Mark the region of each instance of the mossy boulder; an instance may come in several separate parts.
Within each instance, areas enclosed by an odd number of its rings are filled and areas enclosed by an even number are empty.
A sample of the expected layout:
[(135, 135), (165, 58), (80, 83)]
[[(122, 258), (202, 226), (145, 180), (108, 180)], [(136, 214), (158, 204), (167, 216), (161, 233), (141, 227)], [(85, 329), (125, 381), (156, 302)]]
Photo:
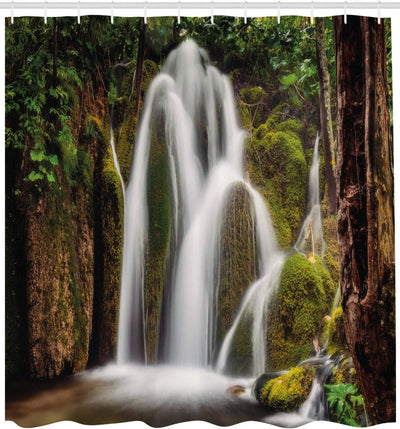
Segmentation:
[(146, 331), (146, 346), (148, 362), (156, 362), (158, 353), (158, 341), (160, 328), (162, 300), (165, 286), (167, 281), (167, 272), (169, 256), (171, 249), (170, 241), (173, 230), (172, 223), (173, 213), (172, 208), (168, 153), (165, 135), (165, 126), (162, 112), (156, 112), (153, 117), (151, 130), (147, 188), (148, 214), (148, 235), (146, 259), (145, 295), (144, 299), (145, 303)]
[(322, 319), (329, 311), (332, 304), (335, 292), (335, 286), (327, 270), (320, 259), (316, 255), (311, 261), (301, 254), (295, 254), (286, 260), (281, 273), (279, 288), (269, 307), (267, 325), (267, 365), (269, 369), (274, 371), (292, 367), (313, 354), (313, 341), (319, 330)]
[(305, 212), (306, 204), (307, 166), (300, 137), (301, 124), (297, 120), (291, 119), (280, 122), (276, 113), (269, 117), (267, 121), (256, 129), (246, 144), (246, 168), (250, 179), (267, 202), (280, 246), (289, 247), (294, 243)]
[[(219, 287), (219, 293), (217, 305), (218, 312), (217, 329), (217, 345), (218, 347), (233, 323), (246, 290), (256, 279), (258, 271), (258, 263), (256, 251), (254, 207), (252, 198), (247, 187), (241, 182), (237, 182), (232, 187), (226, 200), (221, 229), (220, 261), (218, 277)], [(251, 373), (252, 357), (251, 327), (252, 321), (252, 315), (244, 315), (237, 329), (227, 367), (225, 369), (228, 373), (235, 374)]]
[(246, 186), (242, 182), (238, 182), (233, 185), (226, 202), (221, 229), (220, 261), (219, 272), (219, 285), (218, 310), (219, 314), (218, 339), (222, 339), (232, 324), (245, 291), (254, 281), (257, 276), (258, 264), (256, 252), (254, 208), (252, 198)]
[(260, 390), (259, 401), (267, 408), (276, 412), (290, 412), (299, 408), (306, 399), (311, 390), (314, 374), (314, 369), (312, 368), (308, 369), (304, 367), (293, 367), (287, 372), (271, 380), (265, 382), (265, 383)]

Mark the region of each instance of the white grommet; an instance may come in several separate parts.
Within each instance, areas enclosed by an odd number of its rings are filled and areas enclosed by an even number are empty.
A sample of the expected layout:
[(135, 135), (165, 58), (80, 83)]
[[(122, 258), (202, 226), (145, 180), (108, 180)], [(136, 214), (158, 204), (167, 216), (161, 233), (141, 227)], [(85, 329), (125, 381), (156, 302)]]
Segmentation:
[(311, 13), (311, 24), (315, 23), (314, 22), (314, 1), (312, 1), (311, 4), (312, 4)]
[(111, 24), (114, 24), (114, 0), (112, 1), (111, 12), (111, 16), (110, 18)]
[(80, 0), (78, 2), (78, 8), (77, 21), (79, 25), (81, 22), (81, 6), (80, 2), (81, 4)]
[(278, 3), (278, 9), (277, 20), (278, 24), (280, 24), (281, 12), (281, 1), (279, 0)]
[(181, 22), (181, 1), (178, 1), (178, 18), (177, 16), (178, 24), (182, 23)]
[(11, 24), (14, 24), (14, 0), (11, 3)]
[(145, 3), (144, 8), (144, 23), (147, 24), (147, 0), (143, 3)]
[(381, 21), (381, 1), (378, 1), (378, 25), (380, 25)]
[(244, 16), (244, 23), (247, 24), (247, 0), (245, 1)]
[(214, 1), (211, 1), (211, 24), (214, 24)]
[(44, 14), (44, 24), (47, 24), (47, 0), (45, 1)]
[(344, 24), (347, 24), (347, 1), (345, 1), (344, 8)]

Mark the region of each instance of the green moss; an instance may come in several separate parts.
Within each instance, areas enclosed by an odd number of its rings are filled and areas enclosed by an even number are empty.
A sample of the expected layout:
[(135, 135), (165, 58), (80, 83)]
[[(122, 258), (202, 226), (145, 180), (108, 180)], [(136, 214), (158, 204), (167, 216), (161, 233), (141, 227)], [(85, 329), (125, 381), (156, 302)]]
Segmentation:
[(341, 305), (335, 309), (328, 323), (327, 332), (328, 336), (327, 351), (330, 354), (334, 353), (338, 351), (342, 351), (347, 350), (347, 345), (345, 337), (344, 329), (343, 312)]
[(227, 331), (232, 324), (242, 298), (249, 285), (253, 283), (257, 275), (258, 267), (256, 254), (255, 231), (254, 210), (252, 200), (246, 187), (240, 182), (233, 185), (229, 193), (224, 211), (221, 229), (220, 263), (219, 270), (219, 295), (218, 308), (219, 316), (218, 339), (221, 340), (225, 335)]
[(269, 369), (276, 370), (288, 368), (311, 356), (313, 352), (312, 342), (319, 330), (322, 318), (329, 310), (332, 303), (335, 291), (335, 287), (326, 269), (318, 257), (314, 264), (301, 254), (296, 254), (287, 259), (282, 270), (279, 289), (270, 306), (268, 317), (267, 341), (268, 343), (267, 362)]
[(283, 374), (278, 377), (266, 382), (264, 386), (261, 389), (260, 402), (265, 406), (275, 411), (289, 412), (298, 409), (306, 399), (311, 390), (313, 378), (313, 370), (308, 370), (303, 367), (294, 367), (288, 372)]
[(164, 133), (164, 128), (163, 120), (155, 115), (152, 122), (152, 127), (150, 147), (147, 192), (148, 206), (148, 236), (146, 266), (145, 304), (146, 324), (147, 354), (150, 362), (157, 361), (158, 341), (161, 318), (161, 307), (166, 277), (166, 273), (170, 244), (170, 237), (172, 233), (172, 212), (169, 173), (168, 153)]
[(267, 94), (261, 87), (257, 86), (258, 87), (245, 87), (240, 90), (239, 95), (239, 113), (241, 120), (242, 125), (250, 130), (259, 127), (267, 118), (267, 112), (266, 108)]
[(260, 126), (253, 134), (252, 138), (247, 142), (246, 151), (247, 168), (250, 178), (266, 201), (269, 207), (279, 243), (284, 247), (289, 247), (296, 241), (298, 230), (302, 221), (306, 205), (307, 167), (299, 135), (300, 125), (296, 120), (288, 120), (281, 123), (277, 122), (279, 115), (275, 113), (269, 117), (266, 123)]

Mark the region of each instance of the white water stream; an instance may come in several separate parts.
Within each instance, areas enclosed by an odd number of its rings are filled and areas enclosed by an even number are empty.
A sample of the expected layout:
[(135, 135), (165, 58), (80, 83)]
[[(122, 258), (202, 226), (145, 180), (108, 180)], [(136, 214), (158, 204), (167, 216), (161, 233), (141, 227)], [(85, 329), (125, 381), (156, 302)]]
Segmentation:
[(303, 224), (294, 247), (298, 252), (306, 254), (316, 254), (322, 257), (325, 251), (325, 243), (323, 235), (319, 189), (319, 143), (320, 137), (318, 133), (315, 141), (311, 168), (310, 169), (308, 185), (308, 214)]
[(243, 155), (244, 133), (238, 123), (233, 92), (229, 80), (210, 64), (206, 53), (191, 41), (186, 41), (170, 53), (160, 74), (155, 77), (148, 90), (136, 140), (131, 179), (126, 189), (123, 261), (117, 357), (117, 363), (146, 362), (146, 349), (144, 307), (144, 264), (148, 231), (147, 187), (150, 144), (154, 115), (164, 117), (164, 134), (169, 156), (169, 172), (173, 204), (176, 251), (171, 265), (174, 269), (169, 287), (170, 304), (167, 309), (165, 332), (169, 334), (165, 352), (167, 362), (176, 365), (203, 367), (210, 365), (212, 356), (215, 352), (215, 308), (219, 285), (214, 271), (219, 267), (218, 252), (224, 208), (234, 184), (240, 182), (246, 187), (254, 205), (258, 261), (260, 277), (246, 292), (239, 312), (221, 347), (217, 368), (222, 372), (230, 357), (232, 340), (243, 313), (252, 318), (251, 334), (253, 347), (253, 375), (263, 372), (265, 364), (265, 312), (269, 297), (278, 283), (281, 268), (284, 258), (277, 246), (273, 227), (264, 200), (243, 178)]

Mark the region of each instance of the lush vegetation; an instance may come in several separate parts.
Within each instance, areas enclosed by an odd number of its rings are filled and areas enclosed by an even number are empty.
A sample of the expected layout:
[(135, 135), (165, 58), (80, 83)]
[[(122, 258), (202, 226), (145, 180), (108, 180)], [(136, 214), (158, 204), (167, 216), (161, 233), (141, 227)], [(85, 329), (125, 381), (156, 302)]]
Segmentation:
[[(103, 363), (115, 357), (123, 231), (123, 193), (109, 145), (111, 123), (123, 180), (128, 183), (138, 123), (149, 83), (173, 48), (188, 38), (194, 39), (208, 54), (211, 62), (229, 76), (233, 85), (240, 121), (247, 134), (244, 157), (246, 176), (262, 195), (269, 209), (280, 247), (289, 253), (266, 322), (268, 371), (289, 370), (283, 374), (263, 380), (257, 397), (269, 410), (292, 411), (299, 408), (310, 391), (315, 369), (296, 365), (322, 348), (336, 356), (343, 355), (325, 388), (333, 421), (357, 426), (365, 412), (363, 399), (345, 338), (343, 307), (331, 308), (339, 283), (339, 273), (336, 214), (328, 214), (325, 172), (321, 154), (321, 203), (327, 249), (323, 260), (314, 255), (290, 254), (306, 212), (307, 183), (314, 139), (319, 128), (319, 76), (315, 56), (315, 28), (306, 17), (283, 17), (280, 24), (270, 17), (244, 20), (231, 17), (215, 17), (215, 25), (207, 18), (183, 18), (180, 25), (174, 17), (149, 19), (141, 47), (142, 20), (137, 18), (115, 18), (113, 26), (107, 17), (82, 17), (80, 26), (74, 18), (49, 18), (46, 26), (40, 18), (20, 18), (6, 24), (6, 147), (7, 167), (6, 200), (7, 221), (6, 226), (6, 369), (8, 377), (26, 376), (48, 378), (80, 371), (89, 365)], [(151, 138), (148, 193), (152, 195), (149, 211), (150, 234), (148, 238), (145, 304), (147, 312), (150, 361), (157, 360), (166, 266), (169, 262), (172, 211), (167, 169), (167, 152), (160, 127)], [(251, 197), (237, 184), (226, 208), (222, 232), (219, 303), (218, 342), (228, 330), (245, 290), (257, 275)], [(251, 353), (250, 321), (245, 314), (234, 342), (237, 359), (229, 372), (248, 370)], [(326, 49), (331, 86), (333, 122), (335, 118), (336, 71), (332, 19), (325, 18)], [(391, 100), (391, 35), (386, 29), (389, 95)], [(142, 77), (135, 93), (139, 70)]]

